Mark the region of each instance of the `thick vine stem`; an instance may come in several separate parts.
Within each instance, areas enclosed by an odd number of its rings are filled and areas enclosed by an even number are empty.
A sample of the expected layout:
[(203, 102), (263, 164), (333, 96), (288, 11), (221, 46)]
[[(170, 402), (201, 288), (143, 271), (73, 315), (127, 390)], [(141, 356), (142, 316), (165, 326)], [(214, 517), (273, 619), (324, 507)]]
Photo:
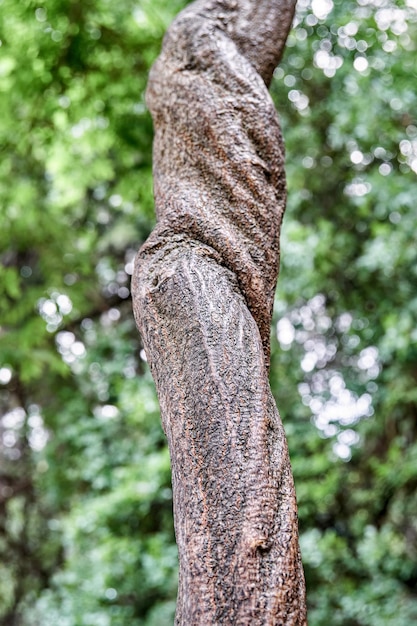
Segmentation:
[(162, 53), (150, 72), (147, 99), (155, 124), (154, 177), (157, 226), (138, 254), (132, 284), (135, 315), (158, 391), (164, 429), (168, 439), (172, 463), (175, 524), (180, 563), (180, 573), (176, 623), (182, 626), (235, 625), (306, 625), (304, 580), (299, 551), (295, 493), (284, 432), (268, 383), (270, 323), (279, 262), (279, 231), (286, 200), (283, 148), (278, 118), (267, 89), (274, 68), (282, 54), (296, 2), (285, 0), (197, 0), (178, 15), (165, 36)]

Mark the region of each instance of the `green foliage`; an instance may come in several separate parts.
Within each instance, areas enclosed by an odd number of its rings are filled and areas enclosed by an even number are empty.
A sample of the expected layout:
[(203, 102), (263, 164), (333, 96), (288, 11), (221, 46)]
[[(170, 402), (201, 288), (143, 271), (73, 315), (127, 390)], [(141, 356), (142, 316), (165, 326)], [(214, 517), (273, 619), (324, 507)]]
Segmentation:
[[(172, 623), (176, 591), (176, 552), (172, 523), (169, 461), (153, 386), (132, 317), (129, 284), (134, 255), (154, 223), (151, 172), (152, 124), (143, 98), (148, 72), (167, 26), (185, 2), (158, 0), (22, 1), (0, 0), (0, 219), (0, 624), (87, 626), (156, 626)], [(354, 626), (407, 625), (417, 621), (417, 421), (417, 262), (415, 202), (417, 163), (416, 72), (417, 10), (416, 1), (366, 0), (299, 0), (294, 30), (272, 86), (286, 139), (289, 200), (282, 235), (282, 262), (273, 333), (271, 380), (288, 436), (299, 502), (301, 543), (308, 587), (310, 624)]]

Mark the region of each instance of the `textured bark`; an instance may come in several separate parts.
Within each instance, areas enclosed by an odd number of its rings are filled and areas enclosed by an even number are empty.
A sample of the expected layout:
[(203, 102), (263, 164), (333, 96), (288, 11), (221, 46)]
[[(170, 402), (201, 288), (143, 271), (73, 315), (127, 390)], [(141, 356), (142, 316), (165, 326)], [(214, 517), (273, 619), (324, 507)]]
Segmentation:
[(199, 0), (188, 6), (174, 21), (164, 39), (163, 49), (150, 74), (147, 99), (155, 124), (154, 157), (155, 202), (158, 221), (153, 232), (138, 254), (133, 280), (134, 311), (159, 396), (162, 420), (169, 444), (173, 475), (174, 513), (180, 568), (176, 623), (182, 626), (233, 625), (302, 625), (306, 623), (304, 580), (299, 551), (295, 494), (284, 430), (268, 383), (270, 323), (279, 262), (279, 231), (286, 198), (283, 147), (278, 119), (267, 88), (274, 69), (281, 56), (292, 19), (295, 2), (291, 0)]

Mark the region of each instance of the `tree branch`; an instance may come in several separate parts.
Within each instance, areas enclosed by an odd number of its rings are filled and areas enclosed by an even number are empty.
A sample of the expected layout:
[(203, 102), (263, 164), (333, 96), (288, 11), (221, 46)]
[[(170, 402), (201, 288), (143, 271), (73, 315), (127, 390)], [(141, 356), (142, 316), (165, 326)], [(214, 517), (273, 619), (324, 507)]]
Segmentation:
[(306, 623), (303, 573), (299, 555), (296, 500), (284, 432), (268, 383), (270, 323), (279, 262), (279, 231), (286, 200), (283, 147), (278, 119), (266, 86), (282, 53), (291, 22), (295, 1), (199, 0), (186, 8), (173, 23), (165, 38), (162, 52), (150, 74), (147, 99), (155, 123), (154, 176), (157, 226), (138, 254), (132, 285), (135, 315), (158, 391), (163, 424), (168, 440), (172, 460), (175, 523), (180, 562), (180, 577), (176, 623), (184, 625), (232, 624), (247, 625), (273, 624), (300, 625)]

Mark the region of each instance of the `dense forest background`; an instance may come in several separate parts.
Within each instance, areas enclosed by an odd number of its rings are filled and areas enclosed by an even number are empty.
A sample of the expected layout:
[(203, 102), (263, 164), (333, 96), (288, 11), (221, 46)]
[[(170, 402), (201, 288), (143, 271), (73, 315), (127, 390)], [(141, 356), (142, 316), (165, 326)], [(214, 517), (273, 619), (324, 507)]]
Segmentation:
[[(172, 623), (176, 593), (177, 559), (172, 522), (169, 458), (159, 419), (157, 399), (131, 311), (129, 284), (134, 255), (154, 224), (151, 170), (152, 123), (143, 98), (148, 71), (159, 50), (166, 27), (186, 2), (179, 0), (0, 0), (0, 322), (0, 624), (7, 626), (159, 626)], [(310, 626), (408, 626), (417, 621), (417, 20), (417, 0), (301, 0), (283, 61), (271, 85), (286, 139), (289, 201), (282, 234), (282, 262), (272, 333), (271, 383), (288, 436), (299, 503), (301, 543), (307, 580)]]

